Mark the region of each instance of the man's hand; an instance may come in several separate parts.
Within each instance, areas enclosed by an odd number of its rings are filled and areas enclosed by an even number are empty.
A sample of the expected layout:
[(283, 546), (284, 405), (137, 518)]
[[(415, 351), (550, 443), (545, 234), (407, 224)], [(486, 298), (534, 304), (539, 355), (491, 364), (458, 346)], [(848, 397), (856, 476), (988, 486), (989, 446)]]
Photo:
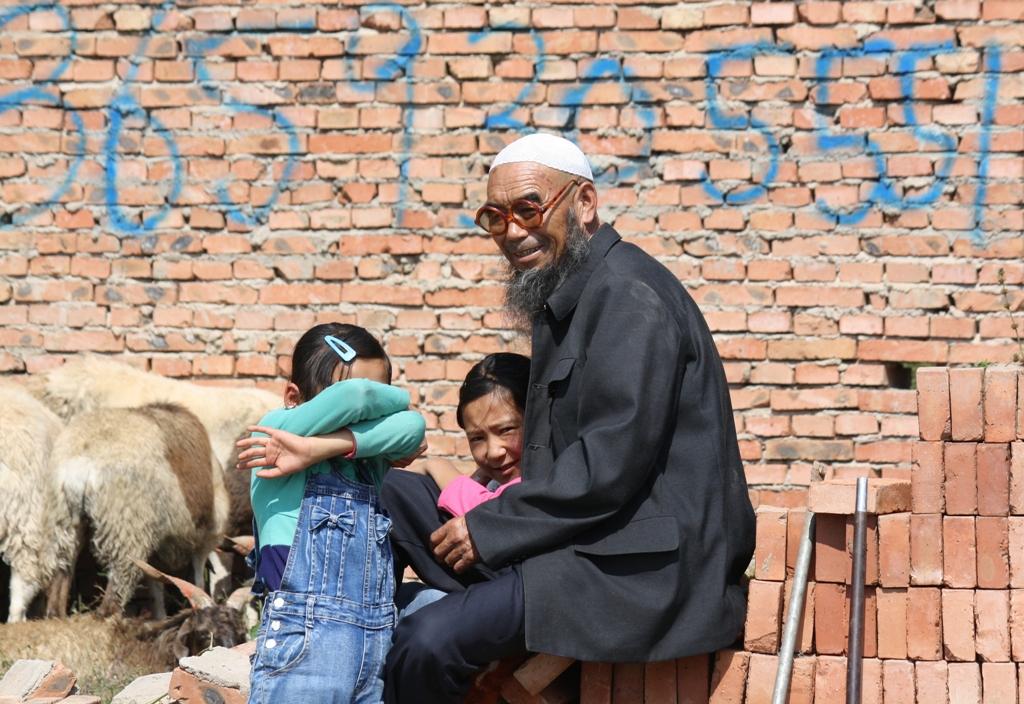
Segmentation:
[(431, 535), (431, 543), (436, 559), (449, 565), (459, 574), (464, 573), (469, 567), (482, 561), (473, 542), (464, 515), (450, 520)]

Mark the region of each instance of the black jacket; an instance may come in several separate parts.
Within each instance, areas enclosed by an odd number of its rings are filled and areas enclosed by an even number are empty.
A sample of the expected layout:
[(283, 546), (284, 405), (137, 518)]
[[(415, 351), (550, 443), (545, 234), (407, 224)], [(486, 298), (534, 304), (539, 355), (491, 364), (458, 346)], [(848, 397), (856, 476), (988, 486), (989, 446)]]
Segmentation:
[(533, 325), (531, 385), (527, 401), (522, 469), (523, 482), (466, 514), (470, 533), (485, 563), (493, 568), (522, 560), (525, 592), (527, 647), (532, 650), (591, 661), (659, 661), (717, 650), (734, 642), (745, 618), (745, 598), (739, 583), (754, 550), (755, 523), (739, 453), (727, 382), (712, 336), (695, 302), (666, 268), (605, 225), (592, 236), (590, 257), (551, 297)]

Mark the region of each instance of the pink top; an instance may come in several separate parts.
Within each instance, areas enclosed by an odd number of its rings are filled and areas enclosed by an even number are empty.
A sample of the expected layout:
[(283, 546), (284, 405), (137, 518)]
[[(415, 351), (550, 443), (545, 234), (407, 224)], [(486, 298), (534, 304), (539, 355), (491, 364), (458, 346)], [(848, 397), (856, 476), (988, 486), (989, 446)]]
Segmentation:
[(468, 476), (460, 476), (451, 481), (441, 493), (438, 502), (438, 507), (447, 511), (454, 516), (461, 516), (477, 506), (500, 495), (504, 489), (521, 481), (521, 477), (514, 479), (499, 487), (496, 491), (492, 492)]

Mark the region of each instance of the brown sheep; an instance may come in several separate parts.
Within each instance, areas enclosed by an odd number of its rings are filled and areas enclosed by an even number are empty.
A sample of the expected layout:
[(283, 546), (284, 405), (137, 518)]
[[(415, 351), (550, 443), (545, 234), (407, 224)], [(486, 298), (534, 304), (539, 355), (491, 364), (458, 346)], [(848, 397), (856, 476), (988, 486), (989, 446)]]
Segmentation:
[(212, 646), (232, 647), (246, 641), (246, 630), (241, 613), (251, 598), (248, 588), (236, 590), (224, 604), (217, 604), (202, 590), (181, 580), (173, 580), (153, 570), (161, 581), (172, 581), (184, 590), (193, 607), (163, 621), (153, 623), (117, 616), (105, 619), (94, 613), (78, 614), (64, 618), (0, 625), (0, 653), (6, 659), (31, 659), (60, 660), (82, 679), (167, 671), (173, 669), (181, 658), (197, 654)]
[[(135, 409), (102, 408), (75, 416), (57, 438), (51, 456), (51, 473), (63, 490), (74, 531), (74, 550), (65, 561), (72, 566), (81, 550), (86, 520), (93, 526), (92, 552), (108, 574), (108, 586), (99, 612), (103, 616), (119, 613), (132, 595), (143, 574), (131, 558), (154, 560), (166, 570), (176, 570), (191, 564), (198, 584), (202, 584), (206, 557), (222, 540), (229, 509), (220, 463), (213, 456), (204, 426), (193, 414), (178, 405), (154, 404)], [(65, 614), (70, 573), (66, 571), (60, 578), (58, 588), (51, 589), (50, 614)], [(162, 588), (151, 582), (155, 597), (154, 611), (158, 619), (163, 617)]]

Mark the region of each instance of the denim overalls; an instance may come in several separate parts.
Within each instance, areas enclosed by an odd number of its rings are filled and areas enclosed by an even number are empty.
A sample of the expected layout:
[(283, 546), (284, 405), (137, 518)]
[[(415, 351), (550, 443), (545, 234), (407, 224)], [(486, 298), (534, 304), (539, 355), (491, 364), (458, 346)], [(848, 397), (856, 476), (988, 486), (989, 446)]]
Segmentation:
[(348, 481), (336, 468), (328, 473), (308, 475), (297, 526), (279, 591), (267, 594), (253, 661), (249, 704), (313, 703), (318, 704), (381, 703), (383, 690), (382, 669), (395, 623), (393, 559), (388, 535), (391, 520), (381, 512), (374, 486)]

